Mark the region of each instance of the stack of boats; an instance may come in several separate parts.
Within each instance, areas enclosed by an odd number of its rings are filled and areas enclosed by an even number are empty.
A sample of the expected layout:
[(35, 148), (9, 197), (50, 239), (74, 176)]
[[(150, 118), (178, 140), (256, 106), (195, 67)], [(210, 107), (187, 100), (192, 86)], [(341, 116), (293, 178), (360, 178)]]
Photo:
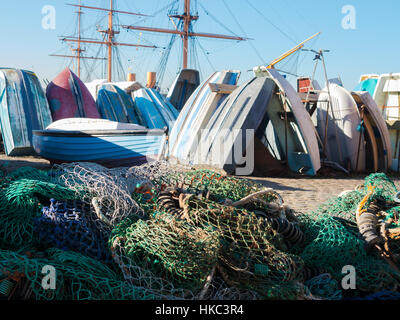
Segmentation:
[[(231, 174), (279, 174), (289, 169), (293, 172), (315, 175), (322, 165), (333, 166), (346, 172), (385, 171), (390, 168), (392, 159), (389, 133), (378, 107), (368, 92), (362, 91), (348, 92), (341, 84), (340, 80), (330, 81), (325, 88), (314, 90), (317, 85), (313, 83), (315, 108), (307, 109), (301, 96), (281, 74), (275, 70), (257, 66), (254, 70), (256, 77), (237, 87), (236, 85), (238, 73), (231, 71), (216, 73), (204, 82), (192, 96), (182, 110), (171, 133), (167, 156), (170, 160), (196, 165), (205, 165), (222, 169)], [(237, 74), (234, 79), (230, 74)]]
[[(144, 87), (134, 81), (110, 83), (104, 80), (97, 80), (85, 85), (71, 70), (65, 69), (48, 85), (45, 94), (33, 72), (10, 69), (0, 69), (1, 109), (1, 126), (6, 155), (20, 155), (36, 153), (54, 163), (88, 161), (93, 161), (110, 167), (135, 165), (161, 158), (191, 165), (219, 168), (230, 174), (247, 175), (273, 175), (290, 171), (315, 176), (323, 164), (333, 166), (347, 172), (385, 171), (392, 167), (392, 151), (393, 145), (384, 117), (398, 117), (399, 109), (389, 107), (393, 91), (400, 93), (392, 74), (389, 82), (367, 76), (355, 91), (349, 92), (342, 86), (340, 81), (329, 81), (326, 87), (322, 89), (314, 82), (301, 79), (297, 83), (309, 83), (296, 91), (278, 71), (264, 67), (255, 67), (255, 77), (238, 86), (240, 71), (226, 70), (214, 73), (201, 83), (197, 70), (182, 70), (165, 97), (156, 88)], [(314, 105), (304, 100), (305, 95), (313, 97)], [(384, 109), (383, 116), (376, 102)], [(375, 86), (371, 97), (372, 88), (375, 81)]]
[(35, 75), (31, 72), (11, 69), (2, 71), (1, 83), (2, 93), (1, 106), (2, 132), (6, 155), (27, 155), (36, 153), (54, 163), (82, 161), (93, 161), (110, 167), (140, 164), (158, 158), (162, 151), (166, 137), (166, 133), (176, 119), (178, 112), (160, 93), (151, 88), (144, 88), (136, 83), (107, 83), (101, 80), (97, 83), (94, 94), (85, 85), (71, 70), (65, 69), (48, 85), (45, 93)]
[[(93, 161), (109, 167), (141, 164), (158, 158), (165, 143), (166, 133), (176, 119), (178, 112), (160, 93), (151, 88), (145, 88), (135, 83), (110, 83), (99, 81), (91, 93), (83, 83), (69, 69), (65, 70), (47, 86), (47, 95), (53, 116), (54, 123), (45, 130), (34, 131), (34, 137), (33, 146), (38, 154), (54, 163), (84, 161)], [(61, 110), (69, 110), (62, 114)], [(91, 118), (88, 122), (86, 118)]]
[(383, 74), (379, 75), (375, 74), (370, 74), (362, 75), (358, 84), (355, 90), (368, 91), (377, 105), (379, 110), (383, 117), (389, 130), (391, 147), (393, 151), (390, 156), (391, 158), (391, 169), (394, 171), (399, 172), (400, 164), (400, 150), (399, 146), (400, 142), (400, 73), (392, 73), (390, 74)]
[(364, 91), (358, 91), (350, 92), (341, 86), (334, 84), (330, 84), (323, 93), (319, 95), (317, 113), (318, 123), (317, 127), (319, 134), (324, 140), (324, 155), (330, 160), (343, 166), (349, 171), (362, 172), (366, 171), (370, 172), (385, 171), (391, 166), (391, 148), (389, 134), (388, 130), (376, 104), (368, 92)]

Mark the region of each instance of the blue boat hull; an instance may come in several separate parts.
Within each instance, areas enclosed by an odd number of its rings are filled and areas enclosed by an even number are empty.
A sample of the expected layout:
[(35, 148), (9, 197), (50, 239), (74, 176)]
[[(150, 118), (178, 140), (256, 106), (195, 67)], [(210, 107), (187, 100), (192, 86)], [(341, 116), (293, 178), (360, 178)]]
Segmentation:
[(378, 82), (378, 79), (367, 79), (365, 80), (364, 80), (357, 85), (353, 91), (366, 91), (370, 93), (371, 97), (374, 97), (375, 90)]
[(179, 74), (173, 83), (170, 89), (166, 98), (177, 110), (181, 110), (184, 106), (186, 102), (200, 84), (200, 78), (198, 70), (188, 69), (183, 69)]
[(41, 86), (38, 79), (34, 73), (29, 71), (14, 69), (0, 69), (0, 108), (1, 128), (3, 141), (6, 154), (10, 156), (27, 155), (34, 153), (32, 146), (32, 130), (41, 130), (47, 127), (52, 121), (50, 110), (44, 91)]
[(33, 140), (34, 148), (37, 154), (53, 163), (82, 162), (95, 162), (108, 167), (131, 166), (138, 165), (156, 160), (162, 152), (166, 139), (164, 130), (113, 130), (91, 131), (79, 131), (41, 130), (43, 131), (34, 131)]
[(134, 100), (134, 104), (136, 112), (144, 121), (143, 125), (150, 129), (161, 129), (166, 127), (171, 130), (175, 121), (179, 114), (175, 107), (167, 101), (165, 99), (157, 90), (150, 88), (143, 88), (132, 92), (132, 97)]
[(134, 109), (133, 102), (131, 98), (126, 92), (119, 88), (115, 85), (111, 84), (103, 84), (100, 88), (98, 93), (97, 100), (97, 107), (102, 119), (125, 123), (132, 123), (141, 125), (145, 125), (142, 120), (137, 114)]

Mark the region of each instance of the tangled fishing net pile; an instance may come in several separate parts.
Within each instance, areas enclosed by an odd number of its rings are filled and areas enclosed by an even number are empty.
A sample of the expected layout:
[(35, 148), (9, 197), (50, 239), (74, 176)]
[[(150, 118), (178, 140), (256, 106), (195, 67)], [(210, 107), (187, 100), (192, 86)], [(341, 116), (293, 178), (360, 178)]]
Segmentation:
[[(364, 184), (329, 201), (314, 211), (302, 214), (294, 212), (275, 191), (248, 180), (225, 176), (208, 170), (195, 170), (185, 167), (170, 166), (164, 162), (156, 162), (139, 167), (108, 169), (95, 164), (79, 163), (58, 166), (47, 172), (31, 168), (22, 168), (0, 179), (0, 298), (17, 299), (301, 299), (398, 299), (400, 294), (400, 231), (399, 218), (400, 206), (396, 201), (397, 187), (383, 174), (374, 174), (367, 177)], [(356, 272), (356, 288), (347, 289), (343, 287), (343, 269), (351, 265)], [(43, 285), (44, 271), (50, 265), (57, 271), (56, 284), (50, 289)]]

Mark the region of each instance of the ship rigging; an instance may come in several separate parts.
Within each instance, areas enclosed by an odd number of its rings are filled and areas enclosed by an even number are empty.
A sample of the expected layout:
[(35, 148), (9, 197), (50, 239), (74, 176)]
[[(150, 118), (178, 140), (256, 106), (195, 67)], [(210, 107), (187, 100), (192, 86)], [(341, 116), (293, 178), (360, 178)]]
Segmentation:
[[(115, 29), (114, 15), (119, 14), (141, 17), (148, 17), (148, 15), (127, 11), (115, 10), (115, 4), (116, 0), (110, 0), (110, 4), (109, 8), (105, 8), (83, 5), (81, 1), (77, 4), (67, 4), (71, 6), (78, 8), (77, 14), (78, 16), (78, 36), (62, 36), (60, 40), (64, 42), (76, 43), (76, 47), (71, 48), (73, 55), (68, 55), (52, 54), (52, 56), (67, 58), (72, 58), (76, 60), (76, 74), (81, 77), (81, 61), (86, 59), (91, 60), (102, 60), (107, 61), (107, 80), (112, 83), (113, 79), (113, 48), (122, 46), (149, 49), (159, 49), (159, 46), (136, 43), (121, 43), (116, 41), (116, 36), (121, 32)], [(199, 20), (199, 15), (191, 11), (191, 0), (182, 0), (184, 5), (184, 9), (183, 13), (167, 14), (176, 29), (157, 28), (135, 25), (121, 25), (121, 27), (127, 30), (134, 30), (142, 32), (146, 32), (168, 34), (172, 36), (170, 43), (171, 45), (166, 48), (161, 48), (166, 51), (161, 60), (160, 65), (165, 64), (176, 36), (180, 37), (182, 41), (182, 69), (187, 69), (189, 65), (190, 47), (190, 40), (197, 37), (228, 40), (241, 41), (248, 40), (247, 38), (238, 36), (199, 32), (193, 31), (193, 22)], [(81, 30), (81, 22), (83, 9), (108, 12), (108, 25), (107, 29), (98, 29), (97, 31), (103, 34), (103, 39), (90, 39), (82, 37)], [(89, 44), (107, 46), (107, 57), (84, 56), (83, 53), (86, 50), (82, 48), (82, 44)], [(165, 66), (162, 72), (159, 79), (161, 79), (165, 70)]]

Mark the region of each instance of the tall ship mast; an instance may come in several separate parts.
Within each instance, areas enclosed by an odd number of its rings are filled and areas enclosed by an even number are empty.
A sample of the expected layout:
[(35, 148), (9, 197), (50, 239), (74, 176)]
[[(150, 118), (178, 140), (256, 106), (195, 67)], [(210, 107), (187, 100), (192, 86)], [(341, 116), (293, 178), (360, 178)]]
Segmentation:
[(242, 41), (248, 39), (241, 37), (208, 33), (200, 33), (192, 31), (192, 21), (195, 21), (199, 19), (199, 15), (191, 15), (191, 0), (184, 0), (184, 12), (181, 14), (172, 15), (168, 15), (170, 19), (174, 18), (177, 19), (183, 23), (173, 25), (177, 26), (175, 30), (171, 29), (153, 28), (143, 26), (123, 25), (122, 27), (126, 29), (160, 33), (173, 34), (179, 35), (182, 39), (183, 45), (183, 53), (182, 51), (183, 63), (182, 68), (187, 70), (188, 64), (189, 42), (189, 38), (199, 37), (219, 39)]
[[(110, 0), (110, 4), (109, 8), (103, 8), (83, 5), (81, 1), (77, 4), (66, 4), (70, 6), (77, 7), (78, 23), (78, 35), (74, 37), (70, 36), (62, 36), (60, 40), (64, 42), (76, 43), (76, 47), (72, 48), (73, 55), (62, 55), (52, 54), (51, 56), (76, 59), (76, 72), (79, 77), (81, 74), (81, 62), (83, 59), (94, 60), (103, 60), (107, 61), (107, 81), (113, 82), (113, 47), (122, 47), (120, 46), (131, 47), (153, 49), (159, 48), (158, 46), (133, 43), (121, 43), (116, 41), (116, 37), (120, 32), (114, 29), (114, 15), (119, 14), (143, 17), (149, 16), (139, 13), (116, 10), (115, 5), (116, 0)], [(168, 16), (174, 23), (175, 29), (153, 28), (144, 26), (130, 25), (122, 25), (121, 27), (128, 30), (135, 30), (143, 32), (161, 33), (180, 36), (182, 43), (182, 69), (187, 69), (189, 64), (189, 44), (190, 40), (196, 37), (219, 39), (242, 41), (247, 39), (243, 37), (209, 33), (193, 32), (193, 22), (199, 19), (199, 15), (191, 13), (191, 0), (182, 0), (184, 3), (184, 11), (180, 14), (169, 14)], [(104, 35), (102, 40), (83, 38), (81, 34), (81, 21), (83, 12), (82, 9), (97, 11), (103, 11), (108, 12), (108, 27), (104, 30), (96, 30)], [(82, 44), (95, 44), (107, 47), (107, 57), (92, 57), (81, 55), (85, 51), (82, 47)]]
[[(112, 67), (113, 55), (112, 51), (113, 47), (118, 46), (126, 46), (146, 48), (158, 48), (155, 46), (143, 45), (139, 44), (125, 43), (120, 43), (115, 41), (115, 35), (119, 34), (119, 31), (114, 30), (113, 20), (113, 16), (115, 13), (139, 16), (146, 16), (142, 14), (124, 11), (114, 10), (114, 0), (110, 0), (110, 9), (82, 5), (80, 0), (79, 4), (66, 4), (79, 8), (78, 15), (78, 38), (72, 37), (62, 37), (61, 40), (67, 42), (73, 42), (77, 43), (77, 48), (73, 49), (76, 53), (77, 65), (77, 71), (79, 77), (80, 73), (80, 59), (100, 59), (95, 57), (85, 57), (81, 56), (82, 51), (81, 47), (81, 43), (104, 45), (108, 47), (107, 67), (107, 79), (110, 83), (112, 80)], [(104, 30), (97, 30), (105, 35), (104, 40), (94, 40), (86, 39), (81, 37), (80, 29), (82, 10), (82, 8), (93, 10), (104, 11), (108, 12), (108, 28)]]
[[(86, 50), (82, 49), (81, 42), (82, 44), (83, 40), (81, 37), (81, 24), (83, 11), (81, 6), (79, 6), (79, 8), (77, 12), (76, 11), (78, 18), (78, 33), (76, 41), (77, 43), (77, 47), (75, 48), (71, 48), (71, 50), (74, 55), (69, 55), (51, 54), (49, 55), (54, 57), (69, 58), (76, 59), (77, 62), (75, 71), (80, 78), (81, 74), (81, 60), (83, 59), (94, 60), (106, 60), (105, 58), (95, 57), (82, 56), (82, 52)], [(79, 5), (81, 4), (81, 0), (80, 0)]]

